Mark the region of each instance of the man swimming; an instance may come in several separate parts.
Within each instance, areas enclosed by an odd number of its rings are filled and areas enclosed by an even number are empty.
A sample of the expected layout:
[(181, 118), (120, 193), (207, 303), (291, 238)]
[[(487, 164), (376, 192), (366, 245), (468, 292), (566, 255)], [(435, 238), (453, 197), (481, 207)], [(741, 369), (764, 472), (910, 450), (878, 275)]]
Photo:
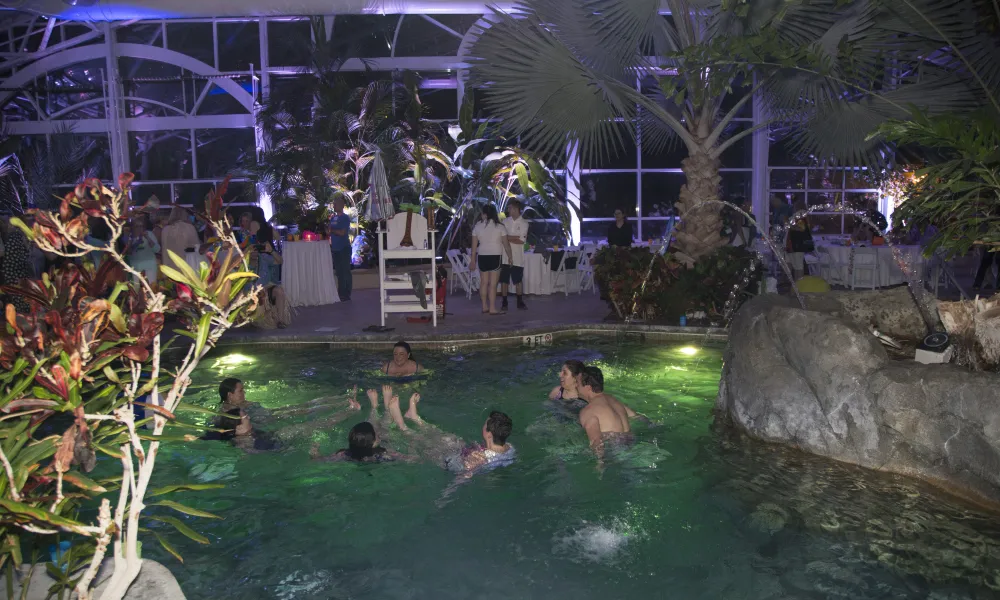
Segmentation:
[(590, 444), (598, 459), (600, 465), (603, 460), (606, 442), (621, 445), (631, 444), (632, 440), (628, 408), (616, 398), (604, 392), (603, 372), (597, 367), (587, 366), (581, 374), (578, 389), (581, 396), (589, 404), (580, 411), (579, 422), (587, 434)]

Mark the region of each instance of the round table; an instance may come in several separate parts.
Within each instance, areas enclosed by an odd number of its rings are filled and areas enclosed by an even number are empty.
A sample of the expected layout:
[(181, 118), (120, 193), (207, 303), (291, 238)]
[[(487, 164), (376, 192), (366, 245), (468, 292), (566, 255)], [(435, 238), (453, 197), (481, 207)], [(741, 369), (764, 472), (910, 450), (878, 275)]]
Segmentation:
[[(876, 250), (879, 267), (879, 278), (878, 287), (884, 287), (902, 284), (921, 277), (924, 265), (921, 246), (897, 245), (894, 246), (869, 246)], [(833, 245), (822, 244), (823, 248), (828, 251), (834, 264), (833, 268), (839, 275), (841, 280), (849, 285), (853, 246)], [(905, 267), (909, 274), (904, 276), (900, 263)]]
[(334, 274), (330, 242), (327, 240), (315, 241), (284, 242), (282, 254), (282, 285), (291, 306), (315, 306), (335, 303), (339, 302), (336, 279)]
[(542, 253), (524, 252), (524, 261), (523, 290), (525, 294), (532, 295), (549, 295), (553, 293), (551, 271), (548, 263)]

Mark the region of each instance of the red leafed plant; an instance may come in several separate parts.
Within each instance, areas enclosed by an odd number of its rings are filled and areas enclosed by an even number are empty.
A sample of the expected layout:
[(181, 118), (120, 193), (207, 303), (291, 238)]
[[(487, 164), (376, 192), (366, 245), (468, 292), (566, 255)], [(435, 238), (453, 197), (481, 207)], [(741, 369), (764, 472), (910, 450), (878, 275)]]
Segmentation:
[[(33, 227), (12, 219), (42, 250), (74, 259), (100, 252), (100, 266), (71, 266), (2, 290), (25, 299), (32, 310), (19, 314), (13, 305), (5, 305), (0, 333), (0, 490), (0, 568), (6, 561), (21, 564), (21, 534), (45, 536), (68, 532), (86, 538), (73, 546), (86, 549), (82, 575), (72, 576), (79, 598), (90, 598), (92, 580), (110, 548), (114, 559), (114, 571), (101, 599), (119, 600), (139, 573), (138, 536), (144, 497), (153, 492), (148, 488), (161, 442), (192, 437), (165, 434), (190, 383), (190, 375), (200, 360), (229, 328), (246, 324), (256, 308), (258, 288), (220, 207), (222, 189), (204, 216), (220, 240), (205, 273), (194, 273), (182, 259), (178, 270), (163, 266), (162, 272), (176, 283), (166, 292), (155, 288), (130, 266), (115, 247), (128, 217), (128, 188), (134, 176), (126, 173), (119, 177), (119, 189), (108, 189), (97, 179), (88, 179), (65, 196), (56, 211), (35, 213)], [(169, 370), (160, 360), (166, 345), (161, 338), (167, 314), (177, 317), (191, 342), (176, 367)], [(87, 477), (101, 454), (121, 463), (122, 476), (96, 482)], [(88, 221), (101, 218), (113, 234), (106, 246), (94, 246), (87, 241)], [(79, 509), (97, 504), (97, 523), (80, 522)], [(203, 516), (207, 514), (172, 502), (162, 504), (175, 510)], [(134, 408), (138, 403), (154, 415), (137, 423)], [(117, 488), (114, 508), (106, 493)], [(165, 523), (180, 522), (167, 516), (158, 518)], [(198, 536), (181, 524), (181, 533)], [(172, 489), (198, 489), (181, 484)], [(168, 551), (177, 554), (157, 535)]]

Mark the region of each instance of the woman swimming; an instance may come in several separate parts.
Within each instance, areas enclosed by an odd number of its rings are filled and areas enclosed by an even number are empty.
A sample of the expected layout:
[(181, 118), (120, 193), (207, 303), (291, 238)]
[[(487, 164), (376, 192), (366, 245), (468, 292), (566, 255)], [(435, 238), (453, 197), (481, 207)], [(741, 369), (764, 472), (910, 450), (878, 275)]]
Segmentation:
[(394, 345), (393, 350), (393, 358), (382, 365), (382, 372), (391, 377), (406, 377), (414, 375), (422, 371), (422, 366), (413, 359), (411, 349), (409, 344), (401, 340)]
[(584, 363), (578, 360), (571, 359), (564, 362), (559, 373), (560, 385), (553, 388), (549, 395), (549, 408), (553, 415), (560, 421), (571, 422), (577, 419), (580, 411), (588, 404), (580, 397), (578, 386), (578, 378), (585, 368)]
[(382, 447), (375, 428), (371, 423), (366, 421), (353, 426), (348, 435), (348, 448), (338, 450), (336, 453), (324, 457), (320, 455), (318, 445), (313, 445), (310, 452), (311, 459), (330, 462), (348, 461), (377, 463), (398, 460), (408, 460), (412, 458)]

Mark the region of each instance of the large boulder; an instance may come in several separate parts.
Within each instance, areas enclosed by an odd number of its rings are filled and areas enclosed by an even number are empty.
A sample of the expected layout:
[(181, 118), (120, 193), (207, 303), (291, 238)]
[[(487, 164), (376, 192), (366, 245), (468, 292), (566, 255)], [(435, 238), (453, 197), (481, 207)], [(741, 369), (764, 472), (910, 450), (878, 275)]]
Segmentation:
[(999, 503), (1000, 495), (1000, 375), (972, 372), (950, 365), (922, 365), (912, 361), (892, 361), (874, 336), (844, 313), (841, 303), (831, 298), (815, 297), (804, 311), (786, 297), (761, 296), (744, 305), (733, 319), (716, 408), (717, 418), (763, 440), (787, 444), (809, 452), (874, 469), (885, 470), (926, 479), (965, 496)]
[[(184, 600), (185, 597), (178, 583), (170, 571), (160, 563), (144, 559), (139, 574), (124, 596), (125, 600)], [(36, 564), (32, 573), (25, 596), (26, 600), (47, 600), (50, 596), (48, 590), (55, 582), (46, 571), (45, 565)], [(103, 592), (112, 573), (112, 559), (105, 559), (95, 579), (98, 584), (94, 590), (93, 598), (100, 599)], [(28, 566), (24, 566), (21, 572), (15, 574), (14, 590), (16, 598), (22, 598), (22, 587), (27, 575)], [(1, 589), (6, 589), (6, 573), (0, 576)], [(67, 596), (73, 600), (78, 597), (74, 591)]]

